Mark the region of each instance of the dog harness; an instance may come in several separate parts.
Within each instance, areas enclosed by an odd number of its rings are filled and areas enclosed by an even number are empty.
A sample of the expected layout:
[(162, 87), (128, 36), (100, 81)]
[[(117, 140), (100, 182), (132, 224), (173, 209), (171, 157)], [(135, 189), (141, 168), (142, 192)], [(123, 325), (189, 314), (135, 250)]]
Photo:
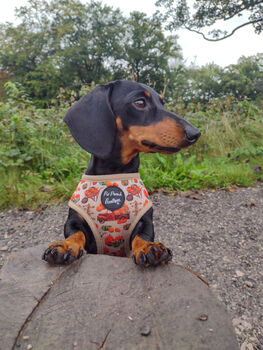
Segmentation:
[(130, 237), (133, 230), (140, 219), (152, 206), (148, 193), (140, 177), (139, 173), (132, 173), (130, 174), (96, 175), (83, 175), (81, 180), (71, 198), (69, 202), (69, 206), (80, 214), (86, 220), (92, 231), (96, 241), (98, 254), (105, 254), (119, 256), (130, 256)]

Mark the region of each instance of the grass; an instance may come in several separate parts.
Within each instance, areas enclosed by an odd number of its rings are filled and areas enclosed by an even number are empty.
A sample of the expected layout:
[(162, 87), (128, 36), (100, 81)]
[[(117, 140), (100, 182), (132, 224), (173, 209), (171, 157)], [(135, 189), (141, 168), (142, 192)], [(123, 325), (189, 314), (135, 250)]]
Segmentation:
[[(9, 88), (9, 98), (4, 103), (0, 103), (0, 137), (2, 141), (0, 147), (0, 208), (14, 207), (35, 209), (39, 206), (62, 202), (68, 199), (74, 190), (89, 161), (89, 155), (79, 147), (70, 135), (62, 120), (64, 114), (68, 107), (65, 103), (59, 107), (51, 107), (45, 110), (37, 109), (25, 96), (21, 96), (21, 91), (11, 84)], [(224, 101), (214, 101), (206, 106), (196, 105), (191, 105), (186, 108), (179, 105), (168, 107), (201, 129), (202, 135), (196, 145), (175, 155), (169, 156), (158, 154), (141, 155), (141, 162), (140, 171), (146, 185), (149, 190), (164, 188), (172, 190), (184, 190), (206, 188), (227, 188), (235, 186), (249, 186), (256, 183), (263, 175), (263, 124), (262, 111), (249, 101), (238, 102), (230, 97)]]

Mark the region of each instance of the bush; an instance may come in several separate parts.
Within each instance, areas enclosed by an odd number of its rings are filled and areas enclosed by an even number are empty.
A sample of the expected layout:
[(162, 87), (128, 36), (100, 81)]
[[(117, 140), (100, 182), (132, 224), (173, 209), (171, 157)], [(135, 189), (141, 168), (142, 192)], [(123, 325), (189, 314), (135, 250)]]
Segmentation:
[[(6, 86), (7, 101), (0, 103), (0, 136), (2, 141), (0, 148), (0, 194), (0, 208), (15, 206), (22, 208), (35, 208), (40, 205), (60, 202), (69, 198), (84, 171), (88, 165), (89, 155), (78, 146), (71, 136), (63, 121), (63, 116), (68, 108), (67, 98), (70, 94), (72, 102), (75, 94), (62, 90), (60, 98), (56, 101), (55, 106), (45, 109), (36, 108), (19, 86), (9, 82)], [(171, 156), (166, 156), (159, 154), (149, 155), (142, 155), (140, 171), (147, 187), (151, 190), (165, 187), (171, 190), (183, 190), (214, 187), (219, 188), (225, 188), (236, 185), (241, 186), (248, 186), (254, 183), (262, 176), (263, 160), (263, 132), (262, 111), (247, 99), (239, 102), (232, 97), (222, 100), (215, 100), (207, 105), (193, 104), (184, 109), (180, 104), (170, 103), (169, 108), (202, 130), (202, 135), (197, 144), (186, 150)], [(83, 89), (82, 94), (87, 93), (91, 88)]]
[[(74, 185), (68, 189), (65, 180), (70, 183), (70, 179), (78, 178), (87, 166), (89, 156), (78, 146), (70, 135), (63, 121), (63, 116), (68, 108), (68, 105), (46, 109), (37, 109), (16, 86), (12, 83), (6, 84), (7, 96), (7, 101), (0, 103), (0, 136), (2, 141), (0, 149), (0, 162), (1, 184), (2, 182), (0, 207), (16, 204), (18, 200), (24, 202), (18, 205), (37, 206), (42, 198), (48, 195), (41, 192), (42, 185), (56, 185), (57, 194), (54, 197), (64, 197), (68, 196)], [(38, 193), (35, 197), (36, 202), (26, 204), (28, 198), (33, 196), (27, 194), (33, 191)]]

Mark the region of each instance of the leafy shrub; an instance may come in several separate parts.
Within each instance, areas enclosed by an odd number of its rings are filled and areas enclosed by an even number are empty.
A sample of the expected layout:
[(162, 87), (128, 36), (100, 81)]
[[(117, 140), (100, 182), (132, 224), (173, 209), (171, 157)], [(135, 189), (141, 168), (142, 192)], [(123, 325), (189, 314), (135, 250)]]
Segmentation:
[[(0, 136), (1, 140), (0, 151), (0, 207), (16, 206), (22, 208), (33, 208), (45, 203), (51, 203), (66, 200), (74, 190), (89, 161), (89, 155), (78, 146), (71, 136), (63, 121), (63, 116), (68, 108), (68, 95), (72, 102), (75, 98), (72, 92), (62, 90), (60, 98), (54, 101), (54, 105), (47, 109), (38, 109), (30, 100), (19, 86), (9, 82), (6, 86), (7, 101), (0, 103)], [(197, 144), (177, 154), (170, 156), (166, 156), (159, 154), (149, 155), (142, 155), (140, 171), (147, 187), (151, 190), (164, 187), (173, 190), (182, 190), (215, 187), (224, 188), (235, 185), (248, 186), (254, 183), (262, 176), (263, 160), (263, 126), (262, 111), (248, 100), (238, 102), (231, 96), (223, 100), (215, 100), (206, 105), (196, 104), (189, 105), (185, 108), (179, 104), (172, 103), (168, 106), (179, 115), (192, 123), (202, 131), (202, 135)], [(83, 88), (82, 95), (88, 92), (91, 88)]]

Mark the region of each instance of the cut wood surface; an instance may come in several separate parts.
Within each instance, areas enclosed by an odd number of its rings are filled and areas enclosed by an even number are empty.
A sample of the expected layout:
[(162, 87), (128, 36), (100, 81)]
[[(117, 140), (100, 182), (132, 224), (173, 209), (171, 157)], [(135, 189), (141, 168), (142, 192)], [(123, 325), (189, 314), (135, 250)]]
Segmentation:
[(41, 260), (41, 255), (46, 245), (41, 245), (34, 248), (30, 248), (11, 256), (3, 268), (0, 277), (0, 350), (31, 348), (41, 350), (50, 349), (54, 350), (83, 349), (131, 350), (135, 349), (148, 350), (166, 349), (177, 350), (203, 349), (212, 350), (234, 350), (238, 348), (230, 319), (220, 302), (214, 296), (207, 285), (190, 272), (172, 263), (154, 268), (142, 269), (134, 264), (131, 259), (96, 255), (86, 255), (76, 262), (66, 267), (50, 266)]

